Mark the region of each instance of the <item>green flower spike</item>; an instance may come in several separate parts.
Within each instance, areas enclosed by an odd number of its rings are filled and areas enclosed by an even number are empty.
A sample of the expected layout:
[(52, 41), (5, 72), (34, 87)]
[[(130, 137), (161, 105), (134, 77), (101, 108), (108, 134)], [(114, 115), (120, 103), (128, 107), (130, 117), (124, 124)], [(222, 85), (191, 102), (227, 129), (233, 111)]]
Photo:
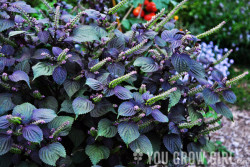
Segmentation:
[(247, 72), (245, 72), (242, 74), (234, 78), (233, 78), (230, 80), (226, 82), (226, 86), (228, 87), (233, 84), (235, 83), (246, 76), (247, 75), (249, 74), (248, 70)]
[(129, 80), (127, 79), (131, 78), (131, 76), (137, 73), (137, 71), (133, 71), (125, 75), (115, 79), (109, 83), (109, 88), (114, 88), (119, 84), (124, 81)]
[(220, 24), (213, 28), (203, 33), (196, 36), (199, 40), (200, 39), (212, 34), (216, 32), (220, 29), (221, 29), (221, 27), (227, 22), (224, 21), (220, 23)]
[(63, 123), (52, 133), (52, 135), (48, 138), (53, 138), (57, 137), (62, 130), (68, 125), (69, 125), (69, 123), (71, 122), (67, 121)]
[(60, 12), (60, 6), (57, 6), (56, 9), (54, 19), (54, 26), (56, 30), (59, 26)]
[(183, 5), (184, 4), (189, 0), (184, 0), (178, 4), (175, 8), (171, 10), (169, 14), (159, 23), (156, 25), (155, 30), (157, 32), (159, 32), (161, 29), (172, 17)]
[(58, 62), (62, 62), (62, 61), (67, 59), (67, 56), (66, 56), (69, 51), (69, 49), (67, 48), (63, 50), (60, 54), (57, 59)]
[(102, 94), (99, 95), (93, 98), (93, 102), (96, 103), (100, 102), (102, 100), (103, 96)]
[(121, 60), (127, 55), (129, 55), (133, 53), (141, 48), (146, 44), (148, 40), (146, 39), (144, 40), (140, 43), (132, 48), (124, 52), (121, 52), (118, 56), (117, 62)]
[(95, 65), (89, 70), (92, 72), (96, 72), (97, 71), (107, 63), (107, 62), (112, 60), (111, 57), (108, 57), (104, 59)]
[(173, 76), (169, 79), (169, 82), (176, 81), (182, 77), (188, 74), (187, 72), (183, 72), (179, 74), (177, 74)]
[(210, 120), (204, 123), (208, 125), (210, 124), (210, 125), (213, 124), (214, 124), (222, 119), (223, 117), (221, 114), (220, 116), (214, 119)]
[(48, 9), (49, 13), (53, 13), (53, 9), (52, 8), (46, 0), (41, 0), (41, 1)]
[(208, 128), (202, 131), (201, 132), (202, 135), (209, 134), (210, 132), (214, 132), (222, 128), (223, 127), (222, 123), (221, 125), (210, 128)]
[(146, 92), (147, 90), (146, 89), (146, 85), (144, 84), (143, 83), (139, 89), (139, 93), (142, 94)]
[(231, 54), (233, 50), (232, 49), (230, 50), (220, 59), (214, 62), (213, 65), (215, 65), (219, 64), (223, 61)]
[(139, 130), (146, 128), (155, 122), (153, 121), (155, 120), (151, 120), (147, 121), (139, 125)]
[(157, 21), (163, 16), (165, 12), (165, 8), (164, 7), (161, 11), (154, 16), (153, 15), (152, 19), (145, 24), (145, 27), (149, 29), (153, 26), (154, 26)]
[(73, 28), (76, 23), (85, 12), (83, 11), (82, 11), (78, 13), (73, 20), (69, 21), (71, 22), (66, 25), (66, 26), (70, 28)]
[(199, 92), (203, 91), (204, 89), (208, 87), (208, 85), (204, 85), (198, 88), (192, 88), (188, 93), (188, 95), (192, 96)]
[(202, 119), (199, 119), (193, 122), (185, 123), (178, 124), (180, 125), (177, 126), (181, 129), (191, 129), (193, 126), (200, 125), (202, 121)]
[(171, 89), (160, 94), (151, 98), (146, 101), (146, 105), (151, 105), (157, 102), (157, 101), (166, 99), (171, 93), (177, 90), (177, 88), (175, 87), (173, 88), (171, 88)]
[(108, 14), (112, 14), (116, 13), (116, 11), (120, 8), (126, 3), (129, 1), (127, 0), (123, 0), (121, 1), (115, 6), (109, 9), (109, 10)]

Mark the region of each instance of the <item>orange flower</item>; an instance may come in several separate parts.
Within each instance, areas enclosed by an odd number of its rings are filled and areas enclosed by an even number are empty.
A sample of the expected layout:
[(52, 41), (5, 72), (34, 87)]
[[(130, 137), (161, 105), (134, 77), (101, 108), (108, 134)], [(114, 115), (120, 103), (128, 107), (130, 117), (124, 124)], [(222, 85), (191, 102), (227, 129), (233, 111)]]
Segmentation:
[(176, 22), (179, 18), (180, 17), (176, 15), (175, 17), (174, 15), (174, 20), (176, 20)]
[(183, 29), (179, 29), (179, 31), (183, 31)]

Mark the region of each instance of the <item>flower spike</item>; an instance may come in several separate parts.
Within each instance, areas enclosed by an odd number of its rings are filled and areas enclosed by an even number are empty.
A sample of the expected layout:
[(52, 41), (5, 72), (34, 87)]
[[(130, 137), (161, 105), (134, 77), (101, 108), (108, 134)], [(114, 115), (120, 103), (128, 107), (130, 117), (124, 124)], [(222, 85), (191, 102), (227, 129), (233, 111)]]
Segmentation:
[(145, 27), (149, 29), (153, 26), (154, 26), (155, 23), (163, 16), (165, 12), (165, 8), (164, 7), (161, 11), (154, 16), (153, 15), (152, 19), (145, 24)]
[(196, 94), (197, 93), (203, 91), (206, 87), (207, 89), (208, 85), (204, 85), (198, 88), (192, 88), (188, 93), (188, 95), (192, 95), (191, 96)]
[(234, 78), (233, 78), (230, 80), (226, 82), (226, 86), (228, 87), (233, 84), (235, 83), (246, 76), (247, 75), (249, 74), (248, 70), (247, 72), (245, 72), (242, 74)]
[(108, 13), (111, 14), (117, 13), (115, 12), (124, 5), (124, 4), (128, 2), (128, 0), (122, 0), (122, 1), (118, 3), (118, 4), (111, 8), (110, 8)]
[(56, 30), (59, 26), (60, 12), (60, 6), (58, 6), (57, 5), (55, 14), (54, 19), (54, 26)]
[(137, 73), (137, 71), (133, 71), (125, 75), (115, 79), (109, 83), (109, 88), (114, 88), (119, 84), (124, 81), (129, 80), (127, 79), (131, 78), (131, 76)]
[(119, 61), (123, 59), (123, 56), (129, 55), (143, 47), (147, 42), (149, 40), (146, 39), (144, 40), (140, 43), (132, 48), (124, 52), (121, 52), (118, 57), (117, 61)]
[(49, 4), (46, 0), (41, 0), (44, 5), (48, 8), (49, 13), (53, 13), (53, 10)]
[(204, 37), (205, 37), (214, 33), (220, 29), (221, 29), (221, 27), (227, 22), (224, 21), (220, 23), (220, 24), (213, 28), (203, 33), (196, 36), (199, 40), (200, 39)]
[(201, 124), (202, 120), (203, 119), (199, 119), (193, 122), (185, 123), (178, 124), (180, 125), (177, 126), (181, 129), (188, 129), (186, 128), (190, 129), (194, 126), (199, 125)]
[(223, 61), (231, 54), (233, 50), (232, 49), (230, 50), (220, 59), (214, 62), (213, 65), (215, 65), (219, 64)]
[(171, 18), (183, 5), (184, 4), (189, 0), (184, 0), (178, 4), (175, 8), (171, 10), (169, 14), (159, 23), (156, 25), (155, 30), (157, 32), (159, 32), (161, 29)]
[(209, 134), (210, 132), (214, 132), (222, 128), (223, 127), (222, 123), (221, 125), (210, 128), (204, 129), (206, 130), (201, 131), (201, 134), (206, 135), (204, 134)]
[(170, 82), (175, 81), (176, 81), (182, 77), (188, 74), (187, 72), (183, 72), (179, 74), (177, 74), (173, 76), (169, 79)]
[(220, 116), (214, 119), (210, 120), (206, 122), (204, 123), (208, 125), (210, 124), (214, 124), (219, 121), (223, 118), (223, 115), (220, 115)]
[(58, 136), (61, 131), (68, 125), (71, 123), (68, 121), (67, 121), (65, 122), (58, 127), (52, 134), (50, 137), (50, 138), (54, 138)]
[(151, 105), (157, 102), (157, 101), (166, 99), (171, 93), (177, 90), (177, 88), (175, 87), (173, 88), (171, 88), (171, 89), (160, 94), (151, 98), (146, 101), (146, 105)]
[(92, 67), (91, 67), (90, 71), (92, 72), (96, 72), (97, 71), (109, 61), (111, 60), (111, 57), (108, 57), (104, 59)]

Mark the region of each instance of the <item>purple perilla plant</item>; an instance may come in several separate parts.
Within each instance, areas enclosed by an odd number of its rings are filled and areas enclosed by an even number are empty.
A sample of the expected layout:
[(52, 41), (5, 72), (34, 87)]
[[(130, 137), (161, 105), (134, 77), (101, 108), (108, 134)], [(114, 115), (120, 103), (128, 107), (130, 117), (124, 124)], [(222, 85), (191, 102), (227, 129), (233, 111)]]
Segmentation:
[[(0, 93), (0, 159), (12, 159), (7, 166), (16, 165), (23, 163), (30, 165), (71, 166), (89, 166), (93, 165), (112, 166), (122, 165), (135, 167), (133, 153), (138, 149), (150, 157), (154, 151), (167, 151), (171, 153), (183, 151), (197, 151), (206, 146), (209, 132), (217, 130), (222, 127), (214, 125), (219, 120), (207, 121), (203, 115), (209, 111), (208, 106), (212, 107), (216, 113), (233, 120), (232, 113), (223, 101), (234, 103), (237, 98), (230, 89), (231, 85), (244, 77), (247, 73), (228, 81), (221, 73), (213, 69), (216, 63), (212, 62), (205, 68), (203, 62), (197, 59), (198, 46), (199, 38), (215, 32), (220, 26), (197, 36), (185, 31), (180, 31), (174, 28), (174, 23), (171, 19), (172, 15), (180, 8), (184, 1), (174, 9), (166, 17), (164, 10), (146, 24), (135, 24), (129, 32), (123, 33), (117, 30), (114, 13), (128, 1), (124, 0), (104, 14), (91, 9), (81, 10), (74, 17), (68, 10), (62, 10), (60, 3), (50, 7), (46, 1), (41, 1), (47, 5), (48, 11), (43, 13), (43, 19), (36, 20), (31, 17), (28, 11), (33, 8), (20, 1), (12, 3), (0, 0), (2, 15), (6, 13), (11, 16), (1, 23), (5, 29), (1, 29), (0, 40)], [(143, 156), (141, 162), (147, 166), (147, 156)], [(8, 26), (9, 22), (14, 22), (13, 26)], [(207, 82), (210, 77), (214, 83)], [(188, 80), (183, 80), (184, 76), (188, 76)], [(175, 159), (169, 159), (169, 164)]]

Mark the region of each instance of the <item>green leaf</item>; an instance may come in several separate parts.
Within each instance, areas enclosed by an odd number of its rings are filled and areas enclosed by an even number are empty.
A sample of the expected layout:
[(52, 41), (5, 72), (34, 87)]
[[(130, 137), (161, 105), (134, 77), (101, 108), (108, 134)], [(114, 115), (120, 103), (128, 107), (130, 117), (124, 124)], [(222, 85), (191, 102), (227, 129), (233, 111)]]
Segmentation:
[(145, 1), (143, 0), (132, 0), (133, 6), (136, 7), (140, 4), (141, 4)]
[(15, 106), (15, 105), (12, 101), (11, 96), (10, 94), (6, 94), (2, 93), (1, 95), (0, 93), (0, 115), (4, 114), (5, 113), (10, 110), (12, 110)]
[(90, 101), (87, 99), (81, 98), (83, 97), (79, 97), (74, 100), (72, 106), (73, 104), (73, 109), (75, 114), (77, 115), (89, 113), (92, 109), (93, 110), (95, 105)]
[(60, 157), (64, 157), (65, 159), (66, 155), (66, 152), (64, 147), (61, 143), (57, 142), (53, 143), (40, 149), (39, 152), (39, 156), (41, 160), (45, 163), (49, 165), (56, 166), (56, 162)]
[(189, 106), (188, 109), (189, 116), (192, 122), (193, 122), (201, 118), (202, 120), (203, 117), (201, 113), (195, 111), (192, 106)]
[(99, 121), (98, 126), (98, 132), (97, 130), (98, 136), (105, 136), (103, 137), (111, 138), (115, 136), (117, 132), (117, 129), (110, 120), (107, 119), (103, 119)]
[(47, 97), (40, 102), (39, 104), (39, 108), (46, 108), (51, 109), (55, 111), (59, 110), (58, 109), (58, 103), (55, 97), (51, 96), (49, 96)]
[(178, 103), (181, 97), (181, 92), (178, 88), (177, 90), (171, 93), (169, 97), (170, 97), (170, 99), (168, 109), (169, 110)]
[(33, 110), (37, 109), (36, 108), (35, 106), (29, 103), (24, 103), (20, 105), (17, 105), (13, 110), (12, 115), (14, 116), (18, 116), (23, 118), (22, 121), (24, 123), (29, 123), (31, 120), (33, 112)]
[(76, 81), (66, 80), (63, 85), (66, 92), (70, 98), (77, 92), (80, 88), (81, 87), (79, 82)]
[(85, 137), (85, 133), (81, 130), (73, 128), (72, 129), (69, 134), (69, 137), (71, 141), (72, 141), (75, 147), (75, 148), (79, 146), (84, 140), (86, 136)]
[(33, 81), (34, 80), (38, 77), (43, 76), (48, 76), (52, 75), (54, 70), (56, 67), (57, 66), (51, 66), (50, 64), (42, 63), (44, 62), (40, 62), (38, 63), (34, 66), (32, 68), (34, 75)]
[(11, 20), (0, 19), (0, 32), (1, 32), (10, 28), (14, 26), (15, 24), (15, 22)]
[(152, 156), (153, 152), (153, 147), (150, 141), (145, 135), (141, 135), (141, 136), (131, 143), (129, 145), (132, 151), (135, 152), (136, 152), (137, 149), (141, 150), (139, 151), (150, 156)]
[(62, 128), (61, 133), (60, 131), (59, 136), (67, 136), (69, 133), (71, 129), (72, 125), (74, 121), (74, 118), (73, 118), (69, 116), (59, 116), (55, 118), (50, 122), (49, 121), (48, 128), (50, 129), (54, 129), (52, 128), (56, 129), (61, 126), (61, 125), (67, 121), (69, 121), (69, 124)]
[(25, 33), (27, 31), (12, 31), (10, 32), (9, 33), (9, 37), (10, 37), (21, 34)]
[(61, 103), (61, 107), (60, 112), (73, 113), (74, 113), (74, 111), (72, 105), (72, 101), (70, 100), (64, 100), (62, 104)]
[(65, 40), (65, 41), (70, 40), (72, 40), (79, 43), (84, 42), (90, 42), (95, 40), (99, 40), (99, 34), (96, 30), (95, 27), (88, 25), (82, 25), (84, 26), (80, 26), (73, 31), (73, 36), (70, 37)]
[(157, 9), (160, 10), (163, 8), (168, 8), (168, 7), (170, 0), (154, 0), (151, 2), (155, 2)]
[(127, 122), (123, 122), (118, 125), (118, 132), (120, 136), (127, 145), (129, 144), (138, 138), (139, 138), (140, 134), (138, 130), (138, 125), (134, 123)]
[(85, 150), (85, 152), (89, 157), (93, 165), (96, 165), (99, 161), (103, 159), (107, 159), (108, 158), (110, 154), (110, 150), (105, 146), (89, 145), (88, 144)]
[(123, 27), (127, 30), (129, 30), (130, 26), (130, 23), (128, 19), (126, 19), (121, 22), (121, 23)]

